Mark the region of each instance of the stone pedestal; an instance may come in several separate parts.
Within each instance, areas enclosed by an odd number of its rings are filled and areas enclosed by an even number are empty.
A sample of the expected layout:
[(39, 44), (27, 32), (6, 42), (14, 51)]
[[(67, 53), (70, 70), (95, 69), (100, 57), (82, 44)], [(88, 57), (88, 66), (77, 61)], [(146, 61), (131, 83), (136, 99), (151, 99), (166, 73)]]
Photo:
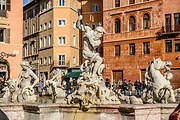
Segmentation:
[(0, 104), (0, 109), (8, 116), (9, 120), (24, 120), (24, 110), (22, 104), (18, 104), (8, 103), (2, 103), (4, 104)]
[(169, 116), (174, 110), (177, 106), (177, 104), (152, 104), (136, 105), (127, 105), (124, 104), (120, 105), (120, 106), (119, 110), (122, 116), (122, 120), (168, 120)]
[(0, 104), (0, 109), (7, 115), (10, 120), (168, 120), (170, 113), (172, 113), (177, 106), (177, 104), (155, 104), (135, 105), (126, 104), (116, 105), (105, 105), (93, 106), (86, 112), (79, 110), (79, 105), (56, 104), (34, 104), (24, 103), (25, 104), (10, 103), (4, 104)]

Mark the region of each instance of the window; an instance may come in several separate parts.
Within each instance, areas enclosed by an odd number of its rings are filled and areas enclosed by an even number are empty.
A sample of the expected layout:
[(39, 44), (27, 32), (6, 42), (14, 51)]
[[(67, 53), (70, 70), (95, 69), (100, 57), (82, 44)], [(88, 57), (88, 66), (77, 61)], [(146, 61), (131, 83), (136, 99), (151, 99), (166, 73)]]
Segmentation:
[[(28, 29), (29, 28), (25, 27), (25, 36), (29, 35), (28, 34)], [(2, 31), (1, 28), (0, 31)]]
[(115, 33), (120, 33), (120, 26), (121, 28), (120, 24), (120, 21), (117, 17), (115, 20)]
[(150, 42), (144, 42), (144, 54), (150, 54)]
[(47, 4), (46, 0), (44, 2), (44, 9), (47, 9)]
[(129, 0), (129, 4), (135, 4), (135, 0)]
[(44, 26), (44, 30), (48, 29), (47, 28), (47, 23), (45, 23)]
[(43, 6), (44, 5), (40, 4), (40, 12), (43, 12)]
[(180, 52), (180, 40), (175, 40), (175, 52)]
[(174, 14), (175, 27), (175, 31), (180, 31), (180, 13), (178, 13)]
[(0, 0), (0, 9), (2, 10), (6, 10), (6, 0)]
[(65, 37), (60, 36), (59, 39), (59, 45), (65, 45), (66, 43)]
[(170, 32), (171, 30), (171, 14), (166, 14), (165, 17), (166, 25), (165, 30), (166, 28), (166, 32)]
[(27, 42), (24, 46), (24, 54), (25, 52), (24, 57), (26, 57), (28, 56), (28, 47)]
[(25, 14), (25, 18), (26, 20), (28, 16), (26, 12)]
[(0, 28), (0, 42), (5, 42), (5, 29), (4, 28)]
[(47, 28), (47, 23), (44, 23), (44, 30), (48, 29)]
[(73, 46), (76, 47), (76, 37), (77, 36), (73, 35)]
[(35, 33), (35, 24), (33, 24), (32, 33)]
[(65, 6), (65, 0), (59, 0), (59, 6)]
[(120, 45), (115, 45), (115, 56), (120, 56)]
[(36, 14), (36, 10), (37, 9), (33, 8), (33, 18)]
[(39, 45), (40, 48), (42, 48), (42, 38), (40, 38)]
[(49, 56), (49, 64), (53, 63), (52, 62), (52, 58), (53, 57)]
[(49, 1), (50, 8), (54, 7), (53, 6), (52, 3), (52, 0)]
[(98, 6), (99, 5), (96, 4), (92, 5), (92, 12), (98, 12)]
[(65, 55), (59, 55), (59, 59), (58, 57), (59, 61), (58, 59), (59, 65), (65, 65)]
[(47, 64), (47, 57), (44, 57), (44, 64)]
[(166, 49), (166, 53), (171, 53), (172, 51), (172, 40), (167, 40), (165, 41)]
[(52, 35), (49, 35), (49, 46), (52, 46)]
[(47, 43), (47, 37), (45, 35), (44, 40), (44, 47), (46, 47)]
[(32, 42), (31, 45), (31, 49), (32, 55), (35, 55), (36, 50), (35, 49), (35, 42)]
[(40, 31), (43, 31), (43, 25), (41, 23), (40, 27)]
[(130, 49), (129, 53), (130, 52), (129, 54), (131, 55), (135, 55), (135, 44), (133, 43), (134, 44), (129, 44), (129, 49), (130, 47), (129, 51)]
[(145, 13), (143, 19), (143, 28), (145, 29), (149, 29), (150, 27), (150, 18), (149, 14)]
[(134, 16), (130, 16), (129, 23), (129, 31), (135, 31), (136, 26), (135, 25), (135, 17)]
[(66, 21), (64, 20), (58, 20), (58, 25), (61, 26), (65, 26), (66, 25)]
[(76, 29), (76, 22), (73, 22), (73, 28)]
[(148, 0), (143, 0), (143, 2), (146, 2), (150, 0)]
[(75, 0), (73, 0), (73, 8), (75, 8)]
[(43, 58), (40, 58), (40, 64), (44, 63), (43, 62)]
[(93, 24), (92, 23), (92, 28), (93, 30), (96, 29), (97, 25)]
[(120, 7), (120, 0), (115, 0), (115, 7)]
[(76, 57), (74, 55), (73, 60), (73, 64), (76, 64)]
[(49, 23), (48, 27), (51, 28), (52, 26), (52, 21), (49, 21)]

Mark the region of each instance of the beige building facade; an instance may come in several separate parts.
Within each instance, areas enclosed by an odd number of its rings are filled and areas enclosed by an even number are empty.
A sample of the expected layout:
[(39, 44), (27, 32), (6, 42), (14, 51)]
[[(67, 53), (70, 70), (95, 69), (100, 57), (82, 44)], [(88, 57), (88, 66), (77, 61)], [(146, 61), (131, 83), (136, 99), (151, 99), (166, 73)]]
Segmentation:
[[(39, 68), (38, 69), (37, 75), (38, 73), (41, 79), (42, 76), (42, 78), (49, 79), (50, 72), (55, 68), (59, 68), (65, 73), (67, 73), (67, 69), (71, 67), (78, 66), (79, 66), (79, 31), (76, 27), (76, 21), (78, 17), (78, 10), (80, 7), (80, 2), (76, 0), (38, 0), (31, 2), (24, 7), (25, 8), (34, 2), (39, 6), (36, 11), (37, 11), (37, 17), (33, 17), (33, 19), (38, 18), (36, 19), (37, 25), (37, 36), (32, 34), (31, 38), (33, 39), (34, 35), (37, 39), (36, 44), (37, 55), (37, 59), (26, 59), (29, 61), (38, 61), (38, 65), (35, 66)], [(29, 25), (29, 28), (34, 28), (31, 20), (28, 25)], [(24, 16), (26, 11), (29, 15), (29, 13), (24, 8)], [(30, 42), (31, 41), (28, 37), (28, 41)], [(25, 28), (26, 25), (24, 23), (24, 28)], [(31, 8), (32, 10), (32, 14), (33, 12), (33, 8)], [(36, 4), (32, 5), (30, 6), (36, 6), (34, 5)], [(29, 50), (28, 52), (30, 54), (31, 54)], [(25, 30), (24, 30), (24, 34), (25, 34)], [(29, 48), (31, 48), (30, 46), (29, 44)], [(28, 57), (30, 56), (29, 54)]]

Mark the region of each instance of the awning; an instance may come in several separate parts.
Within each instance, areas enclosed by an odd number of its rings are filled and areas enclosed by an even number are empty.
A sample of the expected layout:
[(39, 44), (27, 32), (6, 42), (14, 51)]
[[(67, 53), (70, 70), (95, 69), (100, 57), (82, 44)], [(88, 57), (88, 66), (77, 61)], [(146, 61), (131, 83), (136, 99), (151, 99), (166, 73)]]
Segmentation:
[(62, 77), (67, 78), (73, 77), (72, 78), (76, 77), (80, 77), (80, 74), (83, 72), (70, 72), (68, 73), (64, 76)]

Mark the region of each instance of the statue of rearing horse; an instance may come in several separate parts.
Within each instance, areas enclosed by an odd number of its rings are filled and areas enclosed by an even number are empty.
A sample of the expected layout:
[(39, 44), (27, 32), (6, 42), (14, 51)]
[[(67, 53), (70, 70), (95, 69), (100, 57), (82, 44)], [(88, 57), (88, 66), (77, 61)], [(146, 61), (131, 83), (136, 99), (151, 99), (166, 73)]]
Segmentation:
[[(145, 95), (143, 99), (146, 98), (146, 100), (145, 102), (151, 101), (153, 103), (157, 103), (155, 102), (162, 103), (171, 103), (175, 102), (175, 99), (174, 92), (171, 85), (170, 84), (170, 80), (173, 78), (172, 73), (170, 73), (170, 68), (167, 66), (171, 66), (173, 64), (169, 61), (161, 61), (161, 60), (159, 57), (158, 59), (154, 59), (150, 64), (149, 66), (146, 70), (145, 77), (145, 83), (146, 83), (148, 87), (146, 91), (145, 90)], [(161, 74), (161, 70), (162, 70), (165, 69), (165, 73), (163, 74)], [(153, 100), (149, 100), (147, 99), (148, 97), (152, 99)], [(149, 94), (150, 93), (152, 94)]]

